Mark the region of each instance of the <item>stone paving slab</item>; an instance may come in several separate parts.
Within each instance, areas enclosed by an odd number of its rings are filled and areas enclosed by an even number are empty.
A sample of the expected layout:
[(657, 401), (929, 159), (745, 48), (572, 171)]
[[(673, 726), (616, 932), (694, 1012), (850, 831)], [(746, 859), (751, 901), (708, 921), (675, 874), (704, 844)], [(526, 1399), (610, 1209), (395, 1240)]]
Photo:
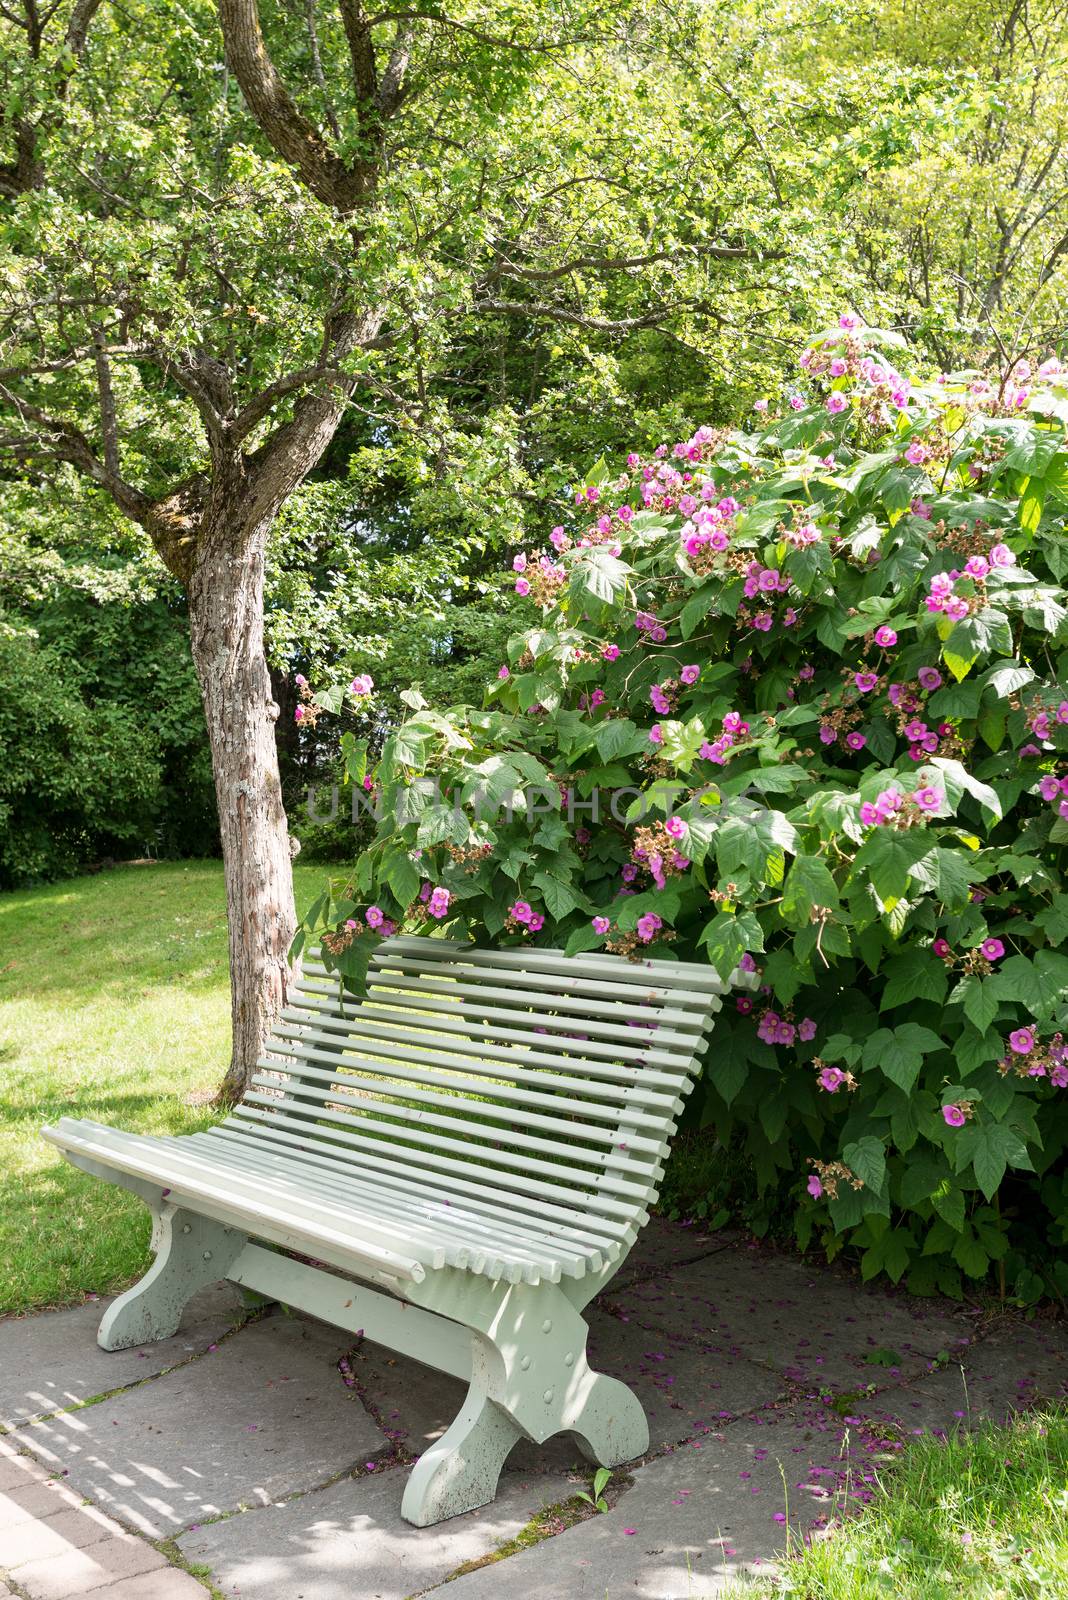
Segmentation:
[(16, 1447), (4, 1438), (0, 1438), (0, 1491), (5, 1493), (26, 1487), (30, 1483), (46, 1481), (49, 1475), (32, 1457), (19, 1451)]
[[(738, 1358), (726, 1361), (685, 1341), (614, 1318), (595, 1308), (588, 1315), (590, 1330), (588, 1349), (591, 1365), (631, 1385), (647, 1411), (654, 1450), (710, 1429), (777, 1398), (786, 1387), (770, 1370)], [(467, 1388), (463, 1383), (367, 1341), (350, 1357), (354, 1379), (376, 1412), (385, 1433), (416, 1456), (443, 1433), (460, 1409)], [(569, 1435), (560, 1435), (539, 1446), (521, 1440), (508, 1459), (510, 1467), (529, 1472), (592, 1471)]]
[(384, 1439), (355, 1397), (345, 1388), (335, 1365), (345, 1349), (346, 1337), (301, 1319), (275, 1316), (247, 1326), (202, 1359), (99, 1404), (27, 1427), (13, 1438), (34, 1451), (51, 1470), (62, 1470), (73, 1489), (152, 1537), (167, 1536), (203, 1518), (312, 1487), (383, 1451)]
[(654, 1216), (642, 1230), (612, 1283), (615, 1287), (624, 1287), (633, 1282), (660, 1275), (681, 1265), (728, 1248), (734, 1236), (724, 1232), (711, 1233), (700, 1224), (676, 1221)]
[[(533, 1477), (505, 1472), (497, 1499), (491, 1505), (425, 1529), (417, 1529), (401, 1520), (400, 1505), (407, 1469), (398, 1468), (342, 1482), (275, 1507), (258, 1510), (185, 1534), (178, 1542), (187, 1561), (208, 1566), (219, 1589), (242, 1600), (401, 1600), (441, 1583), (462, 1564), (479, 1558), (511, 1539), (545, 1506), (570, 1497), (577, 1486), (561, 1475)], [(496, 1565), (498, 1600), (513, 1566), (510, 1559), (506, 1567)]]
[(46, 1415), (138, 1381), (184, 1361), (201, 1352), (228, 1331), (244, 1312), (240, 1295), (232, 1285), (220, 1283), (201, 1292), (191, 1299), (180, 1331), (170, 1339), (119, 1352), (105, 1352), (96, 1343), (96, 1330), (110, 1300), (102, 1299), (65, 1310), (0, 1321), (0, 1428), (11, 1429), (37, 1416)]
[[(829, 1514), (838, 1480), (843, 1473), (841, 1427), (795, 1410), (735, 1423), (724, 1432), (687, 1445), (635, 1471), (633, 1484), (608, 1513), (594, 1516), (534, 1548), (455, 1579), (443, 1592), (451, 1600), (498, 1600), (504, 1592), (532, 1600), (696, 1600), (719, 1595), (729, 1581), (772, 1574), (787, 1537), (787, 1519), (794, 1535)], [(859, 1475), (871, 1471), (862, 1454), (855, 1468)]]
[(741, 1247), (715, 1253), (669, 1275), (646, 1279), (616, 1293), (610, 1285), (601, 1299), (620, 1315), (650, 1330), (664, 1330), (697, 1343), (711, 1355), (766, 1363), (792, 1384), (852, 1390), (873, 1382), (890, 1385), (928, 1370), (933, 1358), (943, 1351), (955, 1356), (970, 1341), (973, 1326), (962, 1313), (947, 1310), (943, 1302), (922, 1301), (856, 1285), (829, 1269)]

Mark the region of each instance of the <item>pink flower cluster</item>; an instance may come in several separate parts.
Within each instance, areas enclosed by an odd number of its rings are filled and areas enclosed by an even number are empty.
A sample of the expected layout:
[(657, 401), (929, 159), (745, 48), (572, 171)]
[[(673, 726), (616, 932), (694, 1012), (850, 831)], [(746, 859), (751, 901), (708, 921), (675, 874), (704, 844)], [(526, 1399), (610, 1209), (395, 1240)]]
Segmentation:
[(636, 613), (634, 625), (638, 632), (654, 643), (663, 643), (667, 637), (666, 628), (650, 613), (640, 611)]
[(1068, 1047), (1061, 1033), (1054, 1034), (1047, 1044), (1039, 1040), (1035, 1026), (1026, 1026), (1010, 1032), (1008, 1043), (1008, 1051), (998, 1064), (1002, 1075), (1011, 1072), (1018, 1077), (1047, 1078), (1054, 1088), (1068, 1088)]
[(539, 932), (544, 925), (544, 916), (533, 911), (532, 907), (525, 900), (517, 900), (510, 908), (509, 915), (514, 921), (525, 926), (532, 932)]
[(757, 1029), (758, 1038), (770, 1045), (780, 1044), (790, 1046), (797, 1041), (810, 1042), (816, 1035), (816, 1022), (807, 1016), (797, 1025), (768, 1008), (761, 1015)]
[(1039, 792), (1043, 800), (1054, 804), (1061, 818), (1068, 820), (1068, 775), (1059, 778), (1052, 774), (1046, 774), (1039, 781)]
[(364, 920), (368, 927), (379, 932), (384, 939), (390, 937), (396, 932), (396, 926), (392, 919), (386, 917), (381, 908), (376, 905), (371, 905), (364, 914)]
[(679, 509), (685, 520), (680, 532), (680, 538), (686, 554), (692, 558), (707, 548), (716, 553), (728, 549), (733, 528), (733, 520), (740, 508), (739, 503), (731, 496), (723, 496), (715, 503), (709, 503), (715, 490), (710, 481), (702, 486), (701, 493), (706, 503), (700, 505), (692, 494), (684, 494), (679, 502)]
[(1068, 701), (1061, 701), (1055, 711), (1039, 710), (1029, 715), (1028, 724), (1031, 730), (1039, 739), (1046, 740), (1051, 739), (1053, 722), (1060, 724), (1068, 723)]
[(735, 744), (736, 740), (744, 739), (750, 733), (750, 724), (742, 719), (740, 714), (732, 711), (725, 715), (722, 722), (722, 732), (714, 742), (704, 741), (698, 752), (699, 757), (720, 765), (725, 764), (725, 752)]
[(448, 913), (450, 902), (450, 892), (443, 887), (432, 887), (429, 882), (424, 882), (420, 888), (419, 898), (427, 907), (429, 914), (438, 920), (443, 919)]
[(976, 555), (969, 557), (963, 568), (934, 574), (930, 580), (926, 607), (929, 612), (943, 614), (955, 621), (961, 620), (969, 614), (968, 601), (955, 593), (955, 584), (963, 578), (983, 583), (994, 569), (1012, 567), (1016, 562), (1016, 556), (1009, 546), (1000, 542), (991, 548), (988, 556)]
[(649, 697), (654, 710), (661, 716), (668, 716), (673, 708), (673, 704), (664, 686), (660, 684), (654, 684), (649, 691)]
[(655, 935), (663, 926), (663, 921), (657, 914), (649, 912), (645, 914), (638, 919), (636, 930), (638, 938), (643, 943), (650, 943)]
[(933, 814), (939, 810), (943, 801), (943, 793), (929, 785), (915, 790), (908, 796), (895, 787), (881, 791), (874, 802), (862, 802), (859, 813), (861, 824), (867, 827), (893, 824), (906, 813), (909, 805), (924, 814)]

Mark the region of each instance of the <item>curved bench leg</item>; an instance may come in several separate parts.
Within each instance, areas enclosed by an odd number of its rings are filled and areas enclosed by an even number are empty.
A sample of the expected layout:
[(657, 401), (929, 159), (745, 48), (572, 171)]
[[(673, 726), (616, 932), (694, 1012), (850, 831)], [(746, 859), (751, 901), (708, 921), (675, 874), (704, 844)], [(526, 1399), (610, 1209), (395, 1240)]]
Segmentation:
[(627, 1385), (607, 1375), (589, 1372), (590, 1383), (579, 1416), (570, 1430), (585, 1457), (598, 1466), (615, 1467), (644, 1454), (649, 1446), (648, 1421), (640, 1401)]
[(221, 1224), (166, 1204), (154, 1209), (153, 1245), (157, 1259), (142, 1279), (113, 1302), (104, 1315), (98, 1331), (98, 1342), (105, 1350), (118, 1350), (168, 1337), (177, 1331), (186, 1303), (200, 1288), (224, 1278), (246, 1242), (246, 1236)]
[(486, 1504), (495, 1498), (499, 1474), (510, 1451), (521, 1436), (521, 1431), (486, 1393), (480, 1383), (472, 1383), (462, 1408), (446, 1433), (422, 1455), (409, 1476), (402, 1500), (402, 1517), (421, 1528)]

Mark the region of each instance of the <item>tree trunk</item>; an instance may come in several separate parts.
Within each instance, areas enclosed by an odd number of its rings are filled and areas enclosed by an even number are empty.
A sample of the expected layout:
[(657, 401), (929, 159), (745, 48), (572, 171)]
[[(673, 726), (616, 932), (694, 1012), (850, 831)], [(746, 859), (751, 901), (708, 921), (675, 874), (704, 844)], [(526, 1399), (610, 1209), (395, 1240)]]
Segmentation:
[(192, 652), (200, 684), (211, 747), (226, 883), (233, 1032), (231, 1062), (217, 1099), (231, 1104), (246, 1088), (273, 1023), (285, 1001), (289, 973), (288, 952), (296, 925), (287, 819), (282, 800), (275, 736), (278, 707), (273, 699), (263, 640), (264, 551), (269, 517), (253, 528), (242, 528), (237, 508), (216, 502), (205, 515), (197, 539), (195, 563), (188, 589)]

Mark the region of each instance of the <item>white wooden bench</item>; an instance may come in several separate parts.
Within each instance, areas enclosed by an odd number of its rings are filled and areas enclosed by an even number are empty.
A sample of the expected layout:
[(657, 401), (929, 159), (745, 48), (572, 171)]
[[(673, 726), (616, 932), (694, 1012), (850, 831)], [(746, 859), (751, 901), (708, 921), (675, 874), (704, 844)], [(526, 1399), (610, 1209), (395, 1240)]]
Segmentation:
[(625, 1385), (588, 1367), (583, 1308), (620, 1267), (656, 1195), (670, 1136), (701, 1059), (724, 986), (710, 967), (661, 960), (632, 963), (605, 954), (568, 957), (554, 949), (491, 950), (439, 938), (394, 937), (378, 947), (365, 1000), (356, 1001), (314, 960), (308, 961), (245, 1099), (220, 1126), (190, 1136), (153, 1138), (67, 1117), (43, 1132), (76, 1166), (139, 1194), (153, 1211), (155, 1262), (144, 1278), (109, 1307), (98, 1334), (104, 1349), (124, 1348), (173, 1334), (191, 1294), (222, 1277), (469, 1381), (468, 1395), (452, 1426), (416, 1463), (405, 1490), (402, 1514), (420, 1527), (491, 1501), (505, 1457), (521, 1435), (538, 1442), (570, 1430), (591, 1460), (612, 1467), (643, 1453), (649, 1441), (642, 1405)]

